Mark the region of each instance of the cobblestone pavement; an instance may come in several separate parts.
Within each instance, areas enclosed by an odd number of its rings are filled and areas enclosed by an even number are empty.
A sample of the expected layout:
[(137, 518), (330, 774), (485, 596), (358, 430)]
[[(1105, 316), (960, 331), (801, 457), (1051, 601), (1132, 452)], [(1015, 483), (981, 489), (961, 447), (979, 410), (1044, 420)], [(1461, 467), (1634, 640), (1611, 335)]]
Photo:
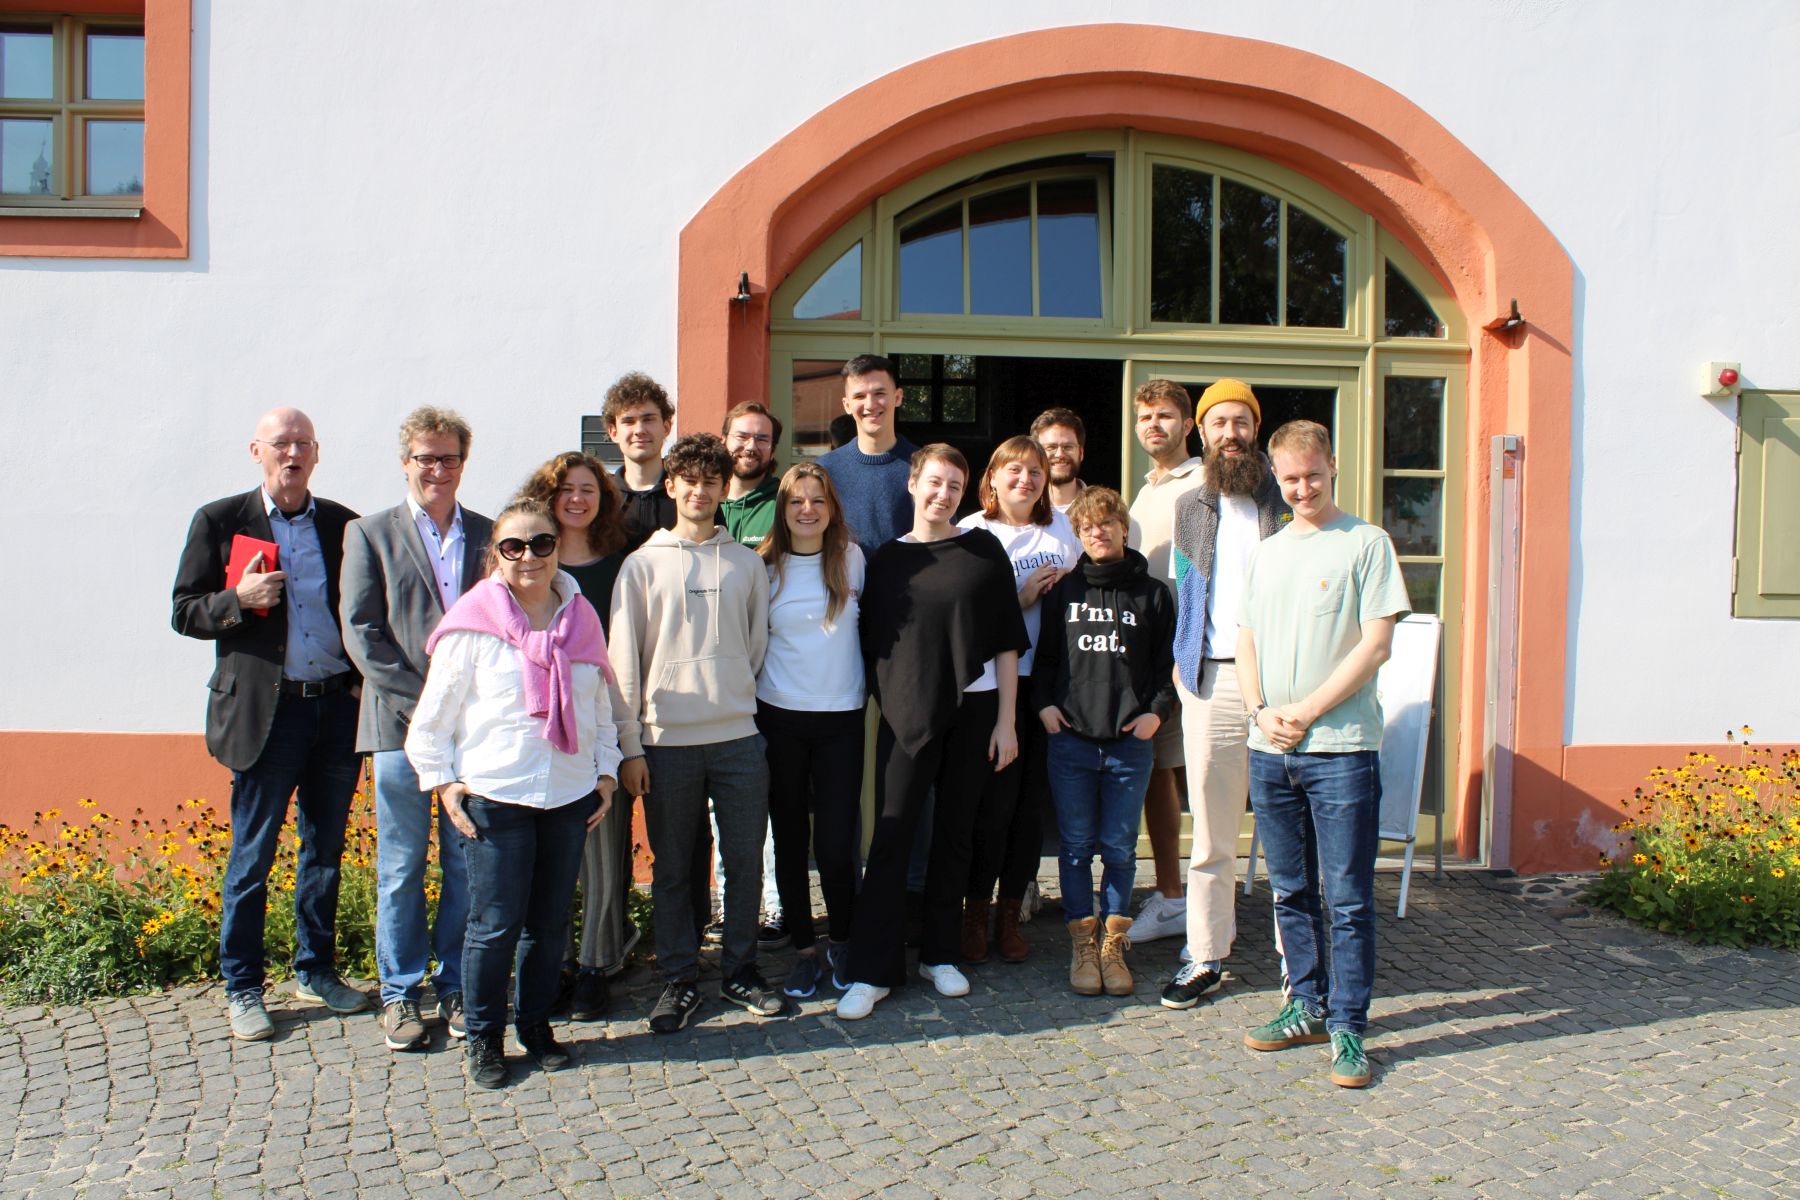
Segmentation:
[[(1065, 941), (1053, 907), (1030, 925), (1031, 961), (972, 969), (973, 994), (955, 1001), (909, 986), (860, 1023), (838, 1023), (823, 1000), (784, 1020), (760, 1021), (710, 999), (697, 1026), (669, 1038), (651, 1037), (641, 1023), (657, 987), (645, 971), (617, 999), (614, 1021), (564, 1028), (578, 1046), (578, 1067), (550, 1076), (515, 1065), (514, 1086), (493, 1094), (466, 1086), (455, 1051), (396, 1056), (383, 1048), (372, 1016), (343, 1020), (283, 995), (272, 1005), (279, 1033), (270, 1043), (234, 1044), (215, 988), (76, 1009), (0, 1012), (0, 1192), (10, 1197), (439, 1195), (802, 1196), (1800, 1196), (1800, 1107), (1792, 1072), (1800, 1045), (1800, 957), (1689, 948), (1583, 910), (1558, 883), (1467, 873), (1416, 881), (1408, 920), (1384, 919), (1370, 1049), (1378, 1076), (1364, 1093), (1331, 1086), (1324, 1046), (1256, 1055), (1240, 1039), (1278, 1005), (1266, 890), (1241, 902), (1237, 976), (1208, 1006), (1172, 1013), (1155, 1002), (1179, 948), (1174, 938), (1134, 948), (1139, 987), (1131, 998), (1077, 998), (1064, 989)], [(1391, 915), (1397, 880), (1386, 875), (1379, 890)], [(764, 965), (778, 979), (789, 961), (785, 951)]]

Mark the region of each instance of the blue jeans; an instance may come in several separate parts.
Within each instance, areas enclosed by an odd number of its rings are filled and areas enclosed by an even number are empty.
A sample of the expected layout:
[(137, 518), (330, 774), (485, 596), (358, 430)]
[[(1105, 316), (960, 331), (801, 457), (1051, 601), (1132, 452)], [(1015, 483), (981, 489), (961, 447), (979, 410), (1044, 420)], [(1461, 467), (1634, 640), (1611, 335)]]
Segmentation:
[(1094, 916), (1092, 862), (1097, 847), (1102, 864), (1101, 917), (1127, 915), (1135, 874), (1137, 836), (1153, 761), (1154, 743), (1127, 735), (1103, 743), (1065, 732), (1048, 735), (1046, 753), (1047, 771), (1060, 834), (1059, 875), (1065, 919), (1072, 921)]
[(293, 966), (297, 973), (334, 970), (335, 926), (346, 825), (360, 767), (355, 741), (358, 701), (345, 690), (321, 697), (281, 696), (262, 753), (250, 769), (233, 773), (230, 807), (232, 843), (222, 891), (221, 968), (227, 994), (260, 988), (264, 984), (267, 883), (290, 799), (297, 796), (296, 825), (300, 843), (295, 876), (296, 950)]
[[(1284, 755), (1250, 751), (1251, 802), (1274, 896), (1274, 912), (1292, 998), (1325, 1015), (1328, 1030), (1364, 1033), (1372, 992), (1376, 950), (1373, 887), (1381, 790), (1378, 756), (1374, 751)], [(1325, 958), (1326, 930), (1322, 909), (1330, 914), (1330, 969)]]
[(464, 842), (471, 902), (461, 960), (466, 1022), (471, 1035), (500, 1034), (507, 1020), (507, 978), (517, 969), (516, 1024), (521, 1030), (548, 1020), (559, 992), (561, 967), (569, 940), (571, 907), (587, 836), (586, 821), (599, 805), (598, 793), (548, 810), (469, 796), (464, 805), (478, 835)]
[(401, 998), (417, 1001), (428, 974), (439, 996), (461, 992), (464, 933), (469, 913), (469, 885), (461, 837), (446, 818), (437, 822), (441, 886), (435, 928), (428, 923), (425, 877), (430, 842), (433, 800), (431, 793), (420, 788), (416, 772), (402, 749), (374, 753), (373, 770), (378, 836), (376, 958), (383, 1006)]

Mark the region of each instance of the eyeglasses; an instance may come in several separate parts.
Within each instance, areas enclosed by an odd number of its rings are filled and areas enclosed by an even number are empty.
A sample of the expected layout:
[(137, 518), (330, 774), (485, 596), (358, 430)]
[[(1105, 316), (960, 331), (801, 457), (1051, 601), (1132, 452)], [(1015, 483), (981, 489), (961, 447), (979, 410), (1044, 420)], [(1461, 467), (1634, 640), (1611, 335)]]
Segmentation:
[(517, 561), (523, 558), (527, 550), (537, 559), (547, 559), (555, 553), (558, 543), (557, 535), (549, 533), (541, 533), (528, 540), (516, 538), (506, 538), (495, 543), (495, 548), (500, 557), (509, 561)]
[(464, 456), (459, 454), (451, 455), (412, 454), (407, 457), (423, 470), (430, 470), (440, 465), (449, 470), (456, 470), (463, 464)]
[(314, 440), (278, 440), (256, 439), (258, 443), (268, 446), (280, 454), (292, 453), (304, 454), (309, 452), (319, 444)]

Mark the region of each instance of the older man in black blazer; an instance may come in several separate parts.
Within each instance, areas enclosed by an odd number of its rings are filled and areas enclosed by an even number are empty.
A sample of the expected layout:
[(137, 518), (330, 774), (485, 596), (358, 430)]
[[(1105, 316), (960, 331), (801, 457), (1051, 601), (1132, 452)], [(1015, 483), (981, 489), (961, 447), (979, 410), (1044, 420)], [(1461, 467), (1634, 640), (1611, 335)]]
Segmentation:
[[(267, 883), (289, 799), (296, 795), (300, 848), (295, 882), (297, 994), (346, 1014), (368, 1008), (368, 996), (344, 985), (335, 972), (335, 923), (346, 823), (360, 764), (354, 748), (358, 676), (346, 655), (337, 621), (338, 581), (345, 527), (357, 514), (340, 504), (310, 495), (308, 484), (319, 457), (312, 421), (296, 409), (280, 407), (261, 417), (249, 450), (264, 474), (260, 488), (205, 505), (193, 518), (173, 591), (173, 626), (181, 634), (216, 643), (216, 667), (209, 684), (206, 736), (209, 752), (233, 772), (230, 811), (232, 847), (222, 892), (221, 961), (233, 1035), (244, 1040), (268, 1039), (274, 1030), (263, 1001)], [(259, 552), (233, 587), (225, 579), (237, 535), (276, 544), (275, 563)]]
[(442, 883), (434, 927), (428, 926), (424, 879), (431, 838), (432, 793), (423, 789), (402, 747), (428, 671), (425, 643), (448, 607), (481, 578), (492, 525), (489, 518), (462, 508), (455, 499), (471, 439), (469, 427), (455, 412), (427, 406), (413, 411), (402, 424), (398, 442), (408, 493), (402, 505), (354, 521), (346, 531), (341, 612), (346, 649), (366, 680), (356, 748), (372, 755), (378, 833), (376, 942), (384, 1040), (391, 1050), (418, 1050), (428, 1044), (420, 1010), (424, 981), (431, 979), (439, 1011), (452, 1037), (463, 1038), (461, 979), (462, 949), (468, 914), (468, 886), (460, 836), (440, 814), (438, 840)]

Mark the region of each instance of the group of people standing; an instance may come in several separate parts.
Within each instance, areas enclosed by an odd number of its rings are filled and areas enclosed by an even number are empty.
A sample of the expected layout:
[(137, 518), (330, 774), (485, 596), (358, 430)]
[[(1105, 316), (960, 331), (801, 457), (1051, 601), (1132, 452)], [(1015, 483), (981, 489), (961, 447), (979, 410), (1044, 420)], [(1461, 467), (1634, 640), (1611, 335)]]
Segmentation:
[[(1289, 992), (1279, 1015), (1245, 1039), (1257, 1050), (1332, 1040), (1334, 1082), (1366, 1084), (1380, 719), (1372, 682), (1406, 602), (1391, 544), (1379, 529), (1335, 509), (1329, 433), (1290, 422), (1259, 452), (1260, 409), (1248, 386), (1225, 379), (1194, 401), (1180, 384), (1154, 380), (1136, 393), (1136, 436), (1154, 464), (1134, 503), (1078, 479), (1085, 435), (1078, 415), (1054, 408), (996, 449), (979, 477), (952, 445), (911, 446), (895, 429), (902, 396), (890, 361), (866, 354), (843, 366), (846, 444), (776, 474), (781, 422), (759, 402), (732, 407), (719, 434), (690, 433), (667, 445), (675, 410), (660, 385), (634, 372), (608, 390), (603, 419), (624, 460), (616, 475), (578, 451), (545, 462), (491, 522), (455, 501), (471, 433), (456, 413), (427, 407), (408, 415), (399, 435), (406, 501), (367, 518), (309, 493), (319, 446), (309, 419), (291, 408), (264, 415), (251, 446), (263, 486), (197, 512), (174, 587), (177, 631), (218, 641), (207, 745), (234, 772), (221, 956), (233, 1034), (251, 1040), (273, 1034), (262, 996), (266, 879), (289, 798), (298, 795), (297, 994), (347, 1013), (369, 1003), (332, 968), (338, 864), (359, 755), (370, 755), (376, 803), (381, 1030), (396, 1051), (429, 1045), (424, 986), (478, 1085), (503, 1085), (509, 1005), (518, 1048), (545, 1070), (570, 1062), (549, 1018), (565, 989), (574, 1019), (597, 1019), (638, 935), (626, 915), (632, 801), (644, 803), (663, 990), (647, 1019), (655, 1034), (682, 1030), (700, 1009), (699, 955), (720, 886), (720, 999), (769, 1018), (828, 987), (840, 1019), (862, 1019), (907, 978), (908, 917), (917, 917), (917, 972), (945, 997), (969, 992), (962, 965), (1029, 955), (1018, 924), (1040, 863), (1039, 795), (1052, 800), (1074, 992), (1131, 994), (1127, 949), (1179, 910), (1189, 943), (1161, 1002), (1185, 1009), (1219, 988), (1230, 949), (1237, 826), (1249, 794), (1263, 825)], [(1129, 915), (1140, 820), (1166, 842), (1184, 756), (1194, 833), (1185, 890), (1162, 874), (1145, 912)], [(772, 987), (757, 966), (772, 931), (796, 951), (784, 984)], [(432, 924), (424, 891), (435, 795), (441, 888)], [(562, 987), (576, 894), (581, 915), (573, 989)], [(823, 941), (813, 923), (809, 865), (816, 865), (826, 921)], [(863, 777), (873, 753), (873, 827), (863, 829)], [(1207, 453), (1185, 453), (1197, 416)]]

